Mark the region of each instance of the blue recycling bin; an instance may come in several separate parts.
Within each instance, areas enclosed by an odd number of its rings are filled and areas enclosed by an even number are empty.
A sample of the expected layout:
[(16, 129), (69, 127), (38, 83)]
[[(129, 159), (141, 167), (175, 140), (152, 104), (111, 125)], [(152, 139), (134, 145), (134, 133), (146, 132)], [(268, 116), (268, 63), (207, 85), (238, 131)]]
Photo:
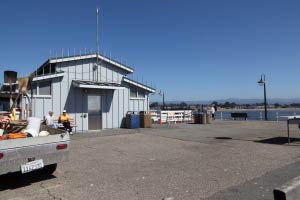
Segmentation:
[(137, 112), (132, 111), (128, 111), (126, 115), (126, 128), (131, 129), (141, 128), (140, 127), (140, 117)]

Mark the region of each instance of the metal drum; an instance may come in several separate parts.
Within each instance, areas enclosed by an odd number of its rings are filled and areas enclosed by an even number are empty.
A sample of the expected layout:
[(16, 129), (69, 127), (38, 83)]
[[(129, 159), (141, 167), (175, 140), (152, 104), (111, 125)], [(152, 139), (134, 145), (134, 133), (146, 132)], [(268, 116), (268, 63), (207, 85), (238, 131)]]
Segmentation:
[(16, 83), (17, 79), (17, 72), (13, 71), (4, 71), (4, 83)]

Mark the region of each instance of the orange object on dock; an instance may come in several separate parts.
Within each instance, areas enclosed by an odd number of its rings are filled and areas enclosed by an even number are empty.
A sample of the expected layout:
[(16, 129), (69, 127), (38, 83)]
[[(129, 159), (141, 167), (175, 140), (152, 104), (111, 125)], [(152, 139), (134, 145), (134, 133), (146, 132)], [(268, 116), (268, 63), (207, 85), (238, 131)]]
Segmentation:
[(27, 134), (25, 133), (9, 133), (7, 138), (9, 139), (13, 139), (26, 138), (27, 136)]

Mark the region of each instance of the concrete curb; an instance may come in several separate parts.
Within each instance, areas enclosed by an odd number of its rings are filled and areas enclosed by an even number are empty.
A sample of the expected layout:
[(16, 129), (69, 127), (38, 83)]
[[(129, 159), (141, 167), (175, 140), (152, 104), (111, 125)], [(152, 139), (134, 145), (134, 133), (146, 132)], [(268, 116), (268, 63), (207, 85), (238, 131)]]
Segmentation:
[(274, 198), (274, 200), (293, 200), (300, 199), (300, 176), (299, 176), (287, 182), (283, 185), (278, 188), (275, 188), (273, 192)]

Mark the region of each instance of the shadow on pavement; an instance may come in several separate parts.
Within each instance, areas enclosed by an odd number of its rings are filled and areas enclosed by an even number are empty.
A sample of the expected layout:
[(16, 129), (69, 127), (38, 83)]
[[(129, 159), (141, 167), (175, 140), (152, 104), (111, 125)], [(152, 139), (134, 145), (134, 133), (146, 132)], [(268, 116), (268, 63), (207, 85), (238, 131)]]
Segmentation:
[(19, 172), (15, 172), (17, 173), (12, 173), (0, 176), (0, 192), (6, 190), (11, 190), (27, 186), (31, 185), (33, 183), (51, 179), (56, 178), (54, 175), (43, 175), (39, 173), (34, 172), (27, 174), (22, 174)]
[[(260, 140), (255, 141), (255, 142), (268, 144), (272, 144), (281, 145), (288, 144), (288, 138), (286, 137), (274, 137), (272, 138), (271, 138)], [(298, 138), (290, 138), (290, 141), (291, 143), (296, 142), (300, 142), (300, 139)]]
[(230, 137), (214, 137), (214, 139), (226, 140), (230, 140), (234, 138)]
[[(261, 143), (266, 144), (281, 145), (298, 146), (300, 145), (300, 138), (294, 138), (290, 137), (290, 144), (288, 144), (288, 138), (286, 137), (279, 137), (281, 136), (269, 138), (261, 137), (257, 137), (257, 139), (243, 139), (228, 137), (222, 136), (218, 136), (220, 137), (205, 137), (208, 138), (219, 140), (232, 140), (243, 141), (247, 141)], [(256, 140), (260, 138), (264, 138), (260, 140)]]

